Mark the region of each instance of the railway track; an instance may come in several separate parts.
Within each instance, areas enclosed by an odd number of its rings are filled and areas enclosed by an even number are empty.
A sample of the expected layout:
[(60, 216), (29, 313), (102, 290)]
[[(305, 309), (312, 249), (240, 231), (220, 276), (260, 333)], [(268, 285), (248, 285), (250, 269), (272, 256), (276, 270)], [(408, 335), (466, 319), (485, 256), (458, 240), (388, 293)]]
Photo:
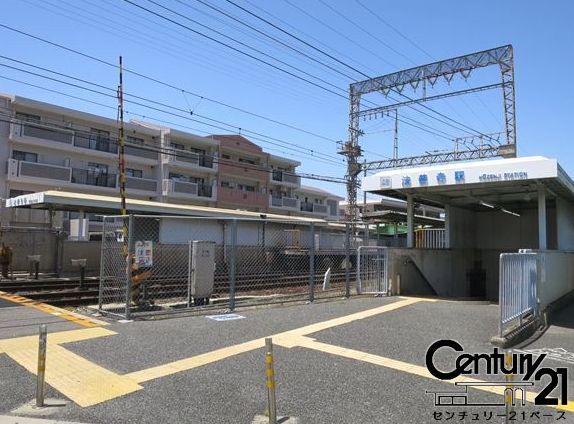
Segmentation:
[[(63, 279), (14, 281), (0, 283), (0, 290), (21, 295), (39, 302), (60, 306), (75, 306), (98, 303), (99, 289), (99, 278), (95, 277), (85, 279), (83, 289), (80, 289), (78, 280)], [(236, 279), (236, 294), (263, 295), (274, 293), (291, 292), (298, 287), (304, 288), (309, 282), (309, 274), (289, 275), (275, 272), (262, 274), (237, 274)], [(167, 277), (153, 277), (145, 283), (145, 289), (150, 297), (157, 299), (181, 298), (187, 295), (187, 276), (183, 275), (179, 278)], [(214, 295), (227, 295), (229, 291), (228, 275), (216, 275), (214, 285)], [(124, 291), (123, 282), (118, 282), (116, 288), (110, 285), (104, 288), (105, 298), (111, 298), (122, 299)], [(345, 271), (331, 274), (331, 284), (337, 284), (343, 283), (345, 279)], [(323, 279), (323, 273), (318, 271), (315, 275), (315, 286), (321, 286)], [(355, 273), (351, 271), (350, 276), (354, 280)]]

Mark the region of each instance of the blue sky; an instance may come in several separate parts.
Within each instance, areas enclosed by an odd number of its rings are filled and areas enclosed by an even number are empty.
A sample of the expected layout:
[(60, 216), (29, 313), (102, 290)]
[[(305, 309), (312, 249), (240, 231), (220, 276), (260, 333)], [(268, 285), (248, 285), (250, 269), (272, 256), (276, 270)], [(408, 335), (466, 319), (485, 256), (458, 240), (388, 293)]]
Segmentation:
[[(518, 151), (521, 156), (538, 154), (558, 158), (567, 171), (574, 175), (574, 158), (570, 130), (574, 106), (574, 83), (567, 73), (574, 68), (572, 17), (574, 13), (574, 2), (564, 0), (549, 2), (519, 1), (418, 1), (402, 2), (359, 0), (384, 20), (370, 14), (356, 0), (233, 0), (371, 77), (419, 64), (507, 44), (514, 45), (517, 107)], [(223, 107), (128, 74), (125, 83), (125, 91), (165, 103), (281, 140), (265, 139), (282, 147), (255, 140), (271, 153), (293, 157), (302, 161), (301, 172), (342, 177), (346, 169), (333, 141), (347, 138), (348, 101), (212, 42), (192, 32), (120, 0), (6, 0), (0, 22), (114, 63), (123, 54), (126, 67), (182, 88), (310, 131), (331, 141)], [(304, 77), (328, 86), (333, 91), (346, 90), (350, 81), (365, 78), (256, 19), (224, 0), (202, 0), (346, 74), (337, 73), (256, 33), (195, 0), (155, 0), (165, 6), (226, 35), (228, 44), (247, 51), (245, 44), (260, 50), (249, 53), (284, 68), (290, 64), (290, 72), (307, 72)], [(117, 86), (116, 70), (0, 28), (0, 55), (38, 65), (110, 87)], [(115, 118), (115, 100), (0, 66), (0, 77), (16, 79), (105, 104), (99, 106), (0, 78), (0, 90)], [(502, 130), (501, 92), (490, 91), (466, 97), (434, 102), (428, 105), (479, 132), (492, 133)], [(446, 136), (440, 137), (399, 123), (399, 149), (402, 156), (452, 147), (451, 139), (465, 133), (411, 110), (400, 111), (401, 116), (421, 122)], [(361, 141), (368, 161), (392, 155), (392, 119), (361, 122), (366, 134)], [(173, 122), (199, 134), (233, 132), (231, 126), (224, 130), (127, 103), (128, 117)], [(131, 0), (198, 31), (221, 38), (203, 27), (145, 0)], [(500, 81), (495, 69), (474, 72), (468, 82), (472, 87)], [(304, 182), (343, 194), (343, 185), (312, 181)], [(468, 88), (461, 79), (454, 81), (450, 89)], [(436, 92), (450, 87), (437, 83)], [(3, 58), (0, 63), (21, 67)], [(373, 101), (388, 101), (378, 95)]]

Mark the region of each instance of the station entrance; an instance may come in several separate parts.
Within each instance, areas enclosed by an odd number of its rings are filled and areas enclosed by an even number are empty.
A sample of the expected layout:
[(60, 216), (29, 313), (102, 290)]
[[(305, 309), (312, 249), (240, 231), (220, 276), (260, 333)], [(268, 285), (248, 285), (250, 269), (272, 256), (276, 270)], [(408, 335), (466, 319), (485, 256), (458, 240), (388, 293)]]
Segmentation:
[[(365, 178), (362, 189), (368, 192), (407, 201), (407, 247), (391, 249), (388, 267), (389, 279), (394, 293), (498, 301), (500, 296), (501, 266), (501, 254), (531, 251), (545, 256), (546, 265), (539, 271), (544, 282), (538, 281), (538, 301), (550, 302), (572, 291), (571, 264), (574, 259), (569, 253), (574, 247), (574, 183), (555, 160), (542, 157), (470, 161), (419, 167), (387, 170)], [(417, 204), (444, 207), (444, 229), (415, 228), (414, 211)]]

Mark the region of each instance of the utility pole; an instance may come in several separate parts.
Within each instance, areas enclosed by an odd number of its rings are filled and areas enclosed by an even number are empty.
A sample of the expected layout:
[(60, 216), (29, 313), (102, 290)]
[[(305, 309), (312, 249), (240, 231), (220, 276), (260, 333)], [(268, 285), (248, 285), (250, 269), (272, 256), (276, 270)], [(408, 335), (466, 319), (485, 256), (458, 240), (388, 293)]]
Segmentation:
[(117, 93), (118, 105), (119, 136), (119, 184), (121, 204), (120, 211), (120, 215), (127, 215), (126, 202), (126, 188), (125, 186), (126, 182), (125, 167), (125, 140), (124, 121), (123, 98), (123, 69), (122, 56), (119, 56), (119, 84)]

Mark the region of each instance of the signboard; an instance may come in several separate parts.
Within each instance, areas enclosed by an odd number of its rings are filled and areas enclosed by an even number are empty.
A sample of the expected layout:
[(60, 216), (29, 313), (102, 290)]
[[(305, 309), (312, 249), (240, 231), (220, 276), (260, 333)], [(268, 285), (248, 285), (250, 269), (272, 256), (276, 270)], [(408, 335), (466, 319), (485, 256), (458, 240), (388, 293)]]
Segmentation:
[(35, 204), (40, 204), (44, 202), (44, 193), (34, 193), (28, 194), (6, 199), (5, 204), (6, 207), (18, 207), (27, 206)]
[(138, 266), (145, 267), (149, 267), (153, 266), (153, 241), (135, 241), (135, 262)]
[(448, 186), (518, 181), (546, 178), (556, 178), (558, 174), (557, 160), (540, 157), (531, 157), (529, 158), (521, 158), (450, 163), (442, 165), (436, 165), (397, 169), (384, 171), (365, 178), (361, 189), (368, 191), (407, 189), (441, 186)]

